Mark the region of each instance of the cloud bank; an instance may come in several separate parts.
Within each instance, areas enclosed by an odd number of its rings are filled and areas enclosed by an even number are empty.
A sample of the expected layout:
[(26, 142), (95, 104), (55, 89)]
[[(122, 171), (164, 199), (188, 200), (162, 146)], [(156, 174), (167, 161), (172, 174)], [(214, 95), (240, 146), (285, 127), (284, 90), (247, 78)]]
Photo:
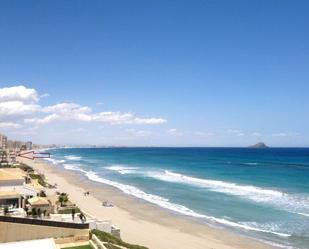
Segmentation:
[(91, 122), (104, 123), (112, 125), (156, 125), (165, 123), (167, 119), (154, 117), (140, 117), (133, 113), (116, 111), (93, 112), (91, 108), (87, 106), (83, 106), (77, 103), (71, 103), (65, 102), (47, 106), (40, 105), (40, 98), (42, 98), (35, 89), (24, 87), (26, 86), (15, 86), (11, 87), (0, 88), (0, 128), (19, 128), (31, 124), (38, 126), (45, 125), (49, 123), (60, 121), (70, 121)]

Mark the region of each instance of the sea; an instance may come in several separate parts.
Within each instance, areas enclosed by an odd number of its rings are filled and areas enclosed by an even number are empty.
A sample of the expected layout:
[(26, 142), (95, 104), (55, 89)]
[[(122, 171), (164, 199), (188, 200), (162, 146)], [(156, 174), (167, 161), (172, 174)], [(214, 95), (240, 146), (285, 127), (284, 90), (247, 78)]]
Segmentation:
[(193, 218), (197, 221), (212, 226), (229, 229), (241, 234), (264, 242), (279, 248), (292, 248), (309, 249), (309, 148), (267, 148), (263, 149), (243, 148), (63, 148), (61, 149), (51, 149), (51, 158), (47, 159), (53, 166), (75, 171), (99, 185), (109, 185), (121, 191), (125, 194), (151, 203), (172, 213)]

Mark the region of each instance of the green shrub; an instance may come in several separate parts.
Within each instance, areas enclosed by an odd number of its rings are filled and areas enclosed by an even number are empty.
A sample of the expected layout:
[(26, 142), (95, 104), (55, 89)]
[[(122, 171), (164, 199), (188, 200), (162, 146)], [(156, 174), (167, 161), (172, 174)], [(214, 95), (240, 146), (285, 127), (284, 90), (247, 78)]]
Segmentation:
[(63, 194), (62, 192), (59, 196), (58, 194), (58, 201), (60, 204), (62, 208), (66, 202), (67, 203), (69, 201), (68, 194), (63, 192)]
[[(148, 248), (143, 246), (131, 244), (125, 242), (118, 238), (117, 238), (110, 234), (105, 232), (94, 229), (94, 230), (90, 231), (94, 234), (103, 242), (107, 242), (112, 244), (121, 246), (125, 247), (129, 249), (148, 249)], [(114, 246), (115, 247), (109, 247), (109, 249), (118, 249), (118, 248)], [(112, 246), (114, 245), (110, 245), (108, 246)]]
[(43, 187), (47, 187), (48, 185), (45, 181), (44, 176), (36, 174), (30, 173), (29, 175), (31, 179), (37, 179), (39, 184), (43, 186)]
[(86, 245), (82, 246), (70, 247), (62, 248), (65, 249), (92, 249), (89, 245)]
[(71, 214), (73, 209), (75, 210), (75, 213), (80, 213), (80, 209), (77, 207), (75, 208), (70, 208), (62, 209), (58, 210), (58, 213), (61, 214)]
[(33, 168), (23, 163), (20, 163), (19, 168), (23, 170), (24, 171), (28, 172), (29, 173), (34, 172)]
[(105, 244), (104, 246), (108, 249), (123, 249), (120, 247), (116, 246), (112, 244)]

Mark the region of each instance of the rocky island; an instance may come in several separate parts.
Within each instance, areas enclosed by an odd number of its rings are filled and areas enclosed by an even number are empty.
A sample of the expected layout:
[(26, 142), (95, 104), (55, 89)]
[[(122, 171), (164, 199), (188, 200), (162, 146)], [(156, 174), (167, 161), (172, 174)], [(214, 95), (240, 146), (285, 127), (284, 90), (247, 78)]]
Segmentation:
[(258, 143), (254, 145), (249, 146), (249, 148), (268, 148), (268, 147), (265, 143), (261, 142)]

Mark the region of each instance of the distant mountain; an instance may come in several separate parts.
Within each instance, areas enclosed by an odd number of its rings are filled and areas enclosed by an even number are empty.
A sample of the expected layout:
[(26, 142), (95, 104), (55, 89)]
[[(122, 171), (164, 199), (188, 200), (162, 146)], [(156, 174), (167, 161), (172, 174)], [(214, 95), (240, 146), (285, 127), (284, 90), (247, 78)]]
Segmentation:
[(254, 145), (248, 147), (252, 148), (268, 148), (268, 147), (265, 143), (261, 142), (258, 143)]

